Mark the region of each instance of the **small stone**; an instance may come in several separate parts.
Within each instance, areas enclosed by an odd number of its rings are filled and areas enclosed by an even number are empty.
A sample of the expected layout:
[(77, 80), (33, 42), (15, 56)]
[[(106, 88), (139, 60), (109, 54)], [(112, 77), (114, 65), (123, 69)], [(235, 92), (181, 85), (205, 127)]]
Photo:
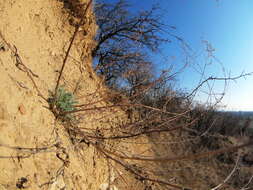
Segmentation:
[(24, 115), (26, 114), (26, 112), (25, 108), (23, 104), (22, 104), (20, 105), (19, 105), (18, 109), (21, 114)]

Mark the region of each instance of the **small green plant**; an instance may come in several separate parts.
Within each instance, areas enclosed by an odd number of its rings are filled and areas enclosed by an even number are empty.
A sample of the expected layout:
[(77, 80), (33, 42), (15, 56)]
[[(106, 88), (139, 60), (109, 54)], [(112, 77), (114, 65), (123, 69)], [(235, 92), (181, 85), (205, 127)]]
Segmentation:
[(48, 99), (48, 101), (50, 108), (56, 116), (57, 117), (61, 116), (61, 117), (63, 120), (68, 119), (73, 119), (73, 117), (71, 114), (65, 113), (68, 112), (73, 111), (77, 109), (73, 106), (78, 103), (75, 99), (73, 94), (70, 92), (66, 91), (64, 87), (59, 87), (56, 94), (56, 98), (54, 94), (55, 93), (50, 92), (50, 96)]

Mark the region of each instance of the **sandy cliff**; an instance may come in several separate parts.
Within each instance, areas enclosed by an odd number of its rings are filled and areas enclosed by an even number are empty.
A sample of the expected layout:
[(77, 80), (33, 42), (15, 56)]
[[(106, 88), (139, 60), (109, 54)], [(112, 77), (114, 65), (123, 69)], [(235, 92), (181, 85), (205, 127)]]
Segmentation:
[[(1, 87), (0, 102), (0, 182), (0, 189), (20, 189), (24, 188), (31, 189), (77, 189), (98, 190), (99, 186), (107, 181), (108, 175), (106, 160), (100, 158), (95, 149), (86, 145), (75, 147), (69, 138), (68, 134), (61, 123), (55, 121), (55, 117), (48, 108), (47, 102), (40, 96), (30, 77), (34, 80), (40, 92), (47, 99), (50, 91), (54, 90), (61, 65), (74, 30), (72, 18), (70, 12), (66, 7), (66, 2), (47, 0), (0, 0), (0, 72)], [(82, 103), (98, 100), (101, 93), (97, 93), (100, 85), (98, 78), (92, 74), (90, 52), (96, 29), (93, 16), (89, 7), (84, 25), (79, 31), (68, 61), (61, 83), (76, 95)], [(96, 117), (102, 117), (102, 115), (95, 115), (87, 112), (84, 118), (87, 127), (99, 126), (93, 122)], [(97, 105), (105, 105), (102, 101)], [(81, 151), (76, 151), (78, 147)]]

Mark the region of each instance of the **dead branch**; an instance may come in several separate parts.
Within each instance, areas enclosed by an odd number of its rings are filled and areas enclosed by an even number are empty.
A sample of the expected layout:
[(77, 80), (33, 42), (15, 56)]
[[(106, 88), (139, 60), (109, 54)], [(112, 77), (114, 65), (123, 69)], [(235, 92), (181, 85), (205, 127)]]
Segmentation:
[(64, 69), (68, 58), (69, 56), (70, 51), (73, 45), (73, 43), (75, 39), (80, 27), (84, 24), (85, 18), (85, 14), (86, 14), (88, 9), (91, 5), (93, 0), (90, 0), (87, 5), (84, 11), (83, 17), (81, 19), (79, 23), (75, 28), (75, 30), (71, 38), (70, 43), (67, 50), (64, 58), (63, 63), (60, 70), (56, 85), (55, 90), (54, 98), (55, 97), (57, 97), (57, 93), (59, 85), (62, 75)]
[(237, 160), (235, 165), (233, 169), (225, 179), (224, 181), (215, 187), (210, 190), (216, 190), (220, 188), (225, 185), (235, 172), (237, 170), (240, 159), (240, 154), (238, 154)]
[(253, 72), (249, 72), (251, 73), (241, 73), (240, 75), (232, 77), (213, 77), (211, 76), (204, 80), (199, 84), (198, 85), (197, 87), (193, 89), (191, 93), (185, 98), (187, 98), (191, 97), (194, 93), (198, 91), (203, 85), (209, 81), (234, 81), (243, 77), (251, 76), (253, 73)]
[(34, 72), (25, 65), (22, 60), (15, 45), (12, 47), (5, 39), (2, 33), (0, 31), (0, 36), (4, 42), (8, 47), (11, 51), (16, 60), (16, 64), (15, 64), (21, 71), (25, 72), (33, 84), (33, 85), (36, 90), (38, 94), (38, 96), (39, 96), (45, 100), (46, 102), (47, 100), (40, 91), (36, 83), (33, 78), (34, 77), (38, 78), (38, 75), (34, 74)]
[(143, 176), (137, 172), (129, 166), (121, 161), (110, 156), (110, 154), (108, 154), (102, 149), (97, 146), (96, 147), (97, 149), (108, 158), (112, 160), (116, 163), (120, 165), (128, 171), (135, 175), (135, 176), (139, 177), (140, 180), (144, 180), (153, 182), (166, 185), (172, 187), (176, 189), (184, 190), (185, 188), (181, 186), (169, 183), (168, 182), (157, 179), (153, 179), (145, 176)]
[(183, 156), (179, 156), (168, 158), (169, 157), (159, 158), (148, 158), (134, 157), (136, 156), (131, 157), (123, 156), (119, 154), (115, 153), (105, 149), (103, 150), (107, 153), (115, 156), (121, 159), (130, 160), (134, 160), (150, 162), (174, 162), (184, 160), (191, 160), (203, 158), (220, 154), (228, 152), (233, 152), (245, 147), (253, 145), (253, 142), (249, 142), (241, 145), (235, 146), (230, 147), (221, 149), (218, 150), (201, 153), (189, 155)]

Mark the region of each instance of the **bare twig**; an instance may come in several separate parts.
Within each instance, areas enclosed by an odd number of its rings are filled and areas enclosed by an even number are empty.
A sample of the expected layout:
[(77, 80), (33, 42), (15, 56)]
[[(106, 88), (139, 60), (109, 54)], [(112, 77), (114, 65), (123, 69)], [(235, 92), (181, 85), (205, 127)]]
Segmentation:
[(169, 128), (163, 129), (156, 129), (144, 131), (134, 134), (127, 135), (123, 136), (111, 136), (107, 137), (95, 136), (86, 135), (86, 137), (98, 139), (108, 140), (119, 139), (124, 139), (131, 138), (143, 135), (147, 135), (153, 133), (169, 132), (174, 131), (180, 129), (186, 128), (192, 125), (197, 121), (195, 120), (194, 119), (191, 123), (183, 125), (181, 125)]
[(130, 160), (134, 160), (150, 162), (174, 162), (182, 160), (191, 160), (203, 158), (220, 154), (228, 152), (233, 152), (237, 150), (248, 146), (253, 145), (253, 142), (249, 142), (249, 143), (244, 144), (221, 149), (218, 150), (201, 153), (189, 155), (183, 156), (170, 157), (158, 158), (143, 158), (134, 156), (130, 157), (121, 155), (110, 151), (105, 149), (103, 150), (107, 153), (115, 156), (121, 159)]
[(116, 163), (122, 166), (126, 169), (133, 174), (137, 176), (142, 180), (150, 181), (153, 182), (165, 185), (172, 187), (176, 189), (184, 190), (185, 188), (181, 186), (169, 183), (168, 182), (157, 179), (153, 179), (145, 176), (143, 176), (137, 172), (132, 168), (126, 164), (119, 160), (112, 157), (108, 154), (102, 149), (97, 146), (95, 147), (108, 158), (112, 160)]
[(216, 190), (220, 188), (225, 184), (227, 183), (229, 179), (230, 179), (235, 172), (237, 170), (240, 159), (240, 154), (238, 154), (237, 160), (233, 169), (229, 174), (224, 181), (215, 187), (210, 190)]
[(56, 151), (55, 147), (57, 146), (57, 143), (46, 147), (38, 147), (34, 148), (28, 147), (12, 146), (5, 144), (0, 144), (0, 147), (3, 147), (15, 150), (19, 153), (23, 154), (24, 155), (8, 156), (0, 156), (0, 158), (4, 159), (17, 158), (28, 158), (33, 155), (35, 154), (42, 153), (50, 152), (54, 152)]
[(69, 56), (70, 51), (73, 45), (73, 43), (79, 30), (79, 29), (83, 24), (85, 19), (85, 15), (88, 9), (91, 5), (93, 0), (90, 0), (86, 7), (84, 11), (84, 15), (82, 17), (79, 23), (75, 28), (75, 30), (71, 38), (70, 43), (66, 52), (63, 62), (59, 75), (57, 81), (55, 89), (55, 93), (54, 97), (57, 97), (57, 93), (59, 85), (62, 75), (64, 69), (68, 58)]
[(245, 184), (243, 188), (239, 189), (242, 190), (248, 190), (252, 189), (252, 187), (248, 187), (252, 181), (253, 179), (253, 175), (252, 175), (249, 180), (247, 184)]
[(240, 75), (233, 77), (213, 77), (211, 76), (204, 80), (199, 84), (198, 85), (197, 87), (193, 89), (191, 93), (185, 98), (187, 98), (191, 97), (195, 92), (199, 90), (199, 88), (200, 88), (206, 83), (209, 81), (230, 81), (228, 80), (234, 81), (241, 78), (249, 76), (253, 74), (253, 72), (249, 72), (251, 73), (241, 73)]
[(112, 108), (117, 107), (140, 107), (156, 111), (161, 113), (168, 114), (175, 116), (179, 116), (179, 115), (185, 118), (189, 118), (186, 115), (186, 113), (190, 112), (190, 110), (187, 110), (181, 113), (170, 112), (162, 110), (161, 109), (150, 106), (149, 106), (142, 104), (114, 104), (116, 105), (111, 105), (98, 107), (90, 108), (81, 109), (70, 111), (63, 112), (61, 113), (62, 115), (74, 113), (78, 112), (82, 112), (96, 110), (103, 110)]
[(38, 78), (38, 75), (37, 75), (23, 63), (23, 62), (17, 51), (18, 51), (15, 45), (13, 48), (5, 39), (2, 33), (0, 31), (0, 36), (5, 43), (11, 51), (13, 54), (16, 60), (16, 64), (17, 68), (18, 68), (27, 74), (27, 75), (30, 79), (39, 96), (45, 100), (46, 102), (47, 100), (40, 91), (36, 83), (33, 78), (34, 77)]

